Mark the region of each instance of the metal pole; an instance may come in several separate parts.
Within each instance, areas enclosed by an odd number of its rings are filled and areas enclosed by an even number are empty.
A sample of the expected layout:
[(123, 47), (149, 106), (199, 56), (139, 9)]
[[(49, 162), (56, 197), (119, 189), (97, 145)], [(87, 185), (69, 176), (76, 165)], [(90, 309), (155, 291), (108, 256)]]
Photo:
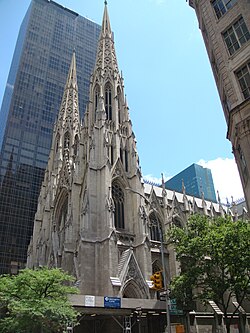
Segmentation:
[(142, 313), (141, 306), (140, 308), (136, 308), (137, 315), (137, 319), (138, 325), (139, 333), (141, 333), (141, 311)]
[(161, 256), (162, 266), (163, 276), (164, 286), (164, 290), (166, 293), (166, 318), (167, 322), (166, 331), (167, 333), (171, 333), (170, 310), (169, 312), (169, 295), (166, 271), (166, 268), (164, 254), (164, 240), (161, 226), (157, 215), (158, 213), (156, 209), (154, 208), (150, 202), (144, 195), (137, 191), (131, 188), (125, 188), (125, 190), (128, 190), (136, 194), (137, 194), (143, 198), (144, 198), (145, 202), (149, 204), (151, 209), (156, 213), (157, 226), (159, 233), (160, 237), (161, 249)]
[[(170, 313), (169, 308), (169, 295), (167, 279), (166, 270), (165, 260), (164, 253), (164, 242), (162, 230), (158, 217), (156, 216), (157, 221), (157, 225), (160, 236), (161, 250), (162, 271), (163, 275), (164, 287), (166, 294), (166, 314), (167, 324), (166, 331), (167, 333), (171, 333)], [(155, 210), (154, 207), (153, 210)]]

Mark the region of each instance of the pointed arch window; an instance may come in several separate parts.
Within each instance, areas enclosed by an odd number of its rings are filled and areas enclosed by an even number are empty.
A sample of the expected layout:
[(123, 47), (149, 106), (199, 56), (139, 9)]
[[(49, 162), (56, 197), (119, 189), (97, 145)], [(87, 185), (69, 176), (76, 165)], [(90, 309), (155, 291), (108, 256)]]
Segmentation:
[(64, 232), (66, 221), (68, 209), (68, 200), (66, 196), (65, 200), (64, 200), (58, 215), (58, 229), (59, 233), (63, 234)]
[(78, 135), (75, 135), (74, 146), (74, 156), (77, 156), (78, 154), (79, 143), (79, 139)]
[(99, 99), (100, 93), (100, 89), (99, 85), (96, 85), (95, 88), (94, 97), (95, 95), (95, 111), (97, 111)]
[(70, 136), (69, 132), (66, 132), (63, 139), (63, 156), (68, 156), (69, 152), (70, 144)]
[(110, 162), (112, 166), (114, 163), (114, 149), (113, 144), (111, 144), (110, 149)]
[[(160, 260), (157, 260), (153, 262), (152, 265), (152, 273), (154, 274), (158, 272), (161, 272), (161, 274), (163, 269), (162, 264)], [(158, 300), (162, 299), (161, 298), (160, 293), (160, 290), (159, 292), (158, 290), (156, 295)], [(164, 289), (164, 280), (162, 277), (162, 285)]]
[(124, 193), (122, 189), (118, 183), (114, 183), (112, 186), (112, 197), (114, 202), (115, 208), (114, 215), (114, 219), (115, 227), (118, 229), (124, 229), (125, 224), (124, 221)]
[(65, 235), (65, 230), (67, 221), (68, 211), (68, 195), (65, 193), (63, 193), (59, 202), (57, 206), (56, 213), (56, 219), (55, 217), (56, 223), (56, 227), (58, 238), (58, 245), (57, 249), (58, 261), (58, 266), (61, 267), (61, 259), (62, 253), (64, 249)]
[(70, 145), (70, 136), (69, 132), (66, 132), (64, 136), (64, 145), (63, 146), (64, 150), (67, 149), (69, 149)]
[(106, 119), (108, 120), (112, 120), (112, 96), (111, 85), (108, 83), (105, 87), (105, 103)]
[(124, 149), (120, 148), (120, 158), (122, 163), (123, 163), (125, 171), (128, 172), (128, 152), (127, 148)]
[(152, 213), (152, 215), (151, 213), (149, 217), (150, 223), (150, 230), (151, 240), (156, 241), (160, 241), (160, 233), (159, 231), (157, 218), (155, 214), (156, 213)]
[(162, 271), (162, 264), (160, 260), (155, 260), (152, 264), (152, 272), (153, 274), (157, 272)]
[(100, 94), (100, 89), (99, 85), (97, 85), (95, 86), (94, 95), (94, 105), (95, 117), (95, 121), (96, 119), (96, 114), (98, 107), (99, 100)]
[(124, 159), (125, 167), (125, 171), (128, 172), (128, 152), (127, 148), (125, 148), (124, 153)]
[(122, 103), (121, 98), (121, 90), (119, 86), (117, 89), (118, 106), (118, 120), (120, 124), (121, 122), (121, 107)]
[(124, 149), (120, 148), (120, 157), (122, 164), (123, 162), (123, 150)]

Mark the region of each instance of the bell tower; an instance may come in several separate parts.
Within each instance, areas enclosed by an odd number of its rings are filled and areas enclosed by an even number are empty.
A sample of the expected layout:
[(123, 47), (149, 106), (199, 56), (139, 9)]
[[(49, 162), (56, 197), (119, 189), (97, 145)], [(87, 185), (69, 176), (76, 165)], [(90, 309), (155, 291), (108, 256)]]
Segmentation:
[[(102, 277), (101, 281), (98, 277), (94, 284), (94, 290), (99, 289), (99, 295), (108, 289), (109, 294), (122, 296), (128, 275), (123, 276), (118, 267), (124, 259), (128, 271), (131, 264), (136, 273), (140, 275), (140, 282), (143, 288), (135, 283), (136, 288), (143, 291), (143, 297), (149, 297), (149, 291), (146, 281), (151, 273), (150, 249), (145, 244), (145, 238), (148, 232), (146, 224), (139, 213), (141, 208), (141, 198), (126, 189), (130, 188), (142, 194), (144, 190), (141, 180), (141, 173), (135, 140), (124, 90), (123, 78), (119, 71), (106, 1), (105, 3), (102, 26), (97, 53), (96, 62), (90, 85), (90, 102), (87, 108), (83, 124), (82, 133), (85, 166), (86, 172), (83, 183), (82, 211), (87, 212), (81, 216), (81, 238), (84, 242), (91, 238), (102, 242), (97, 244), (88, 243), (86, 250), (94, 246), (93, 253), (99, 253), (95, 257), (96, 263), (95, 268), (99, 272), (94, 275)], [(113, 278), (118, 279), (120, 286), (115, 285)], [(101, 269), (104, 263), (106, 270)]]

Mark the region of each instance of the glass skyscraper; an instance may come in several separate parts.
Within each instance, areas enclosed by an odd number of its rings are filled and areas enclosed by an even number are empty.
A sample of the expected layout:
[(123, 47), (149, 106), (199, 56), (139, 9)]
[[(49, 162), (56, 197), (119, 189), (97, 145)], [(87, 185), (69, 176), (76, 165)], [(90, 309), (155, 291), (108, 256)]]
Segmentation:
[(100, 32), (100, 26), (53, 1), (45, 0), (32, 0), (21, 26), (5, 90), (0, 115), (0, 240), (0, 273), (14, 272), (25, 264), (27, 247), (31, 237), (38, 196), (48, 158), (51, 142), (51, 138), (55, 117), (58, 112), (74, 48), (76, 52), (80, 112), (82, 117), (88, 100), (89, 80), (95, 61), (97, 44)]
[(165, 184), (167, 189), (174, 190), (178, 192), (182, 192), (182, 187), (184, 183), (184, 185), (186, 190), (186, 194), (202, 198), (202, 192), (205, 199), (213, 202), (217, 202), (214, 186), (211, 170), (196, 164), (192, 164), (192, 165), (182, 171), (175, 176), (168, 180)]

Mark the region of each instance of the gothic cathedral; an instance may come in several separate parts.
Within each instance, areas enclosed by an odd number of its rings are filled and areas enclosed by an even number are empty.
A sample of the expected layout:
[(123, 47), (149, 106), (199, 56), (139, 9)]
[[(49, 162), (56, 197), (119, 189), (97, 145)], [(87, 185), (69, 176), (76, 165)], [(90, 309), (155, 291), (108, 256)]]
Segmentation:
[[(105, 5), (95, 67), (90, 80), (89, 102), (82, 122), (79, 113), (77, 77), (75, 51), (73, 55), (57, 120), (55, 124), (50, 155), (38, 202), (37, 212), (35, 218), (33, 236), (29, 245), (27, 264), (29, 268), (42, 266), (59, 267), (75, 276), (80, 293), (77, 305), (85, 309), (85, 314), (97, 315), (89, 311), (87, 306), (106, 308), (103, 304), (105, 296), (122, 299), (121, 307), (127, 315), (126, 332), (131, 332), (129, 319), (132, 311), (143, 308), (152, 314), (159, 315), (159, 319), (148, 316), (143, 333), (162, 332), (166, 323), (166, 302), (157, 301), (157, 293), (152, 289), (151, 274), (162, 270), (168, 258), (167, 273), (169, 282), (170, 275), (177, 274), (179, 267), (175, 260), (175, 254), (160, 240), (159, 229), (164, 235), (166, 227), (172, 222), (183, 225), (191, 213), (198, 212), (211, 216), (224, 214), (222, 205), (214, 203), (209, 203), (202, 199), (187, 197), (183, 184), (183, 194), (165, 190), (164, 182), (162, 187), (154, 187), (143, 183), (136, 143), (124, 90), (123, 78), (119, 71), (114, 47), (114, 43), (106, 3)], [(80, 332), (120, 332), (119, 327), (111, 330), (112, 325), (105, 329), (87, 328)], [(96, 299), (90, 304), (83, 301), (85, 295), (90, 295)]]
[[(102, 27), (95, 66), (90, 85), (89, 103), (82, 124), (80, 120), (78, 105), (78, 92), (75, 54), (74, 52), (58, 117), (54, 129), (53, 140), (47, 168), (39, 199), (38, 208), (35, 219), (34, 231), (28, 254), (28, 267), (43, 265), (61, 267), (76, 276), (82, 294), (101, 295), (141, 298), (150, 298), (149, 282), (152, 271), (151, 250), (149, 245), (148, 230), (144, 216), (144, 209), (140, 195), (144, 195), (144, 190), (135, 140), (124, 91), (123, 78), (119, 72), (107, 8), (105, 4)], [(139, 196), (132, 192), (138, 192)]]

